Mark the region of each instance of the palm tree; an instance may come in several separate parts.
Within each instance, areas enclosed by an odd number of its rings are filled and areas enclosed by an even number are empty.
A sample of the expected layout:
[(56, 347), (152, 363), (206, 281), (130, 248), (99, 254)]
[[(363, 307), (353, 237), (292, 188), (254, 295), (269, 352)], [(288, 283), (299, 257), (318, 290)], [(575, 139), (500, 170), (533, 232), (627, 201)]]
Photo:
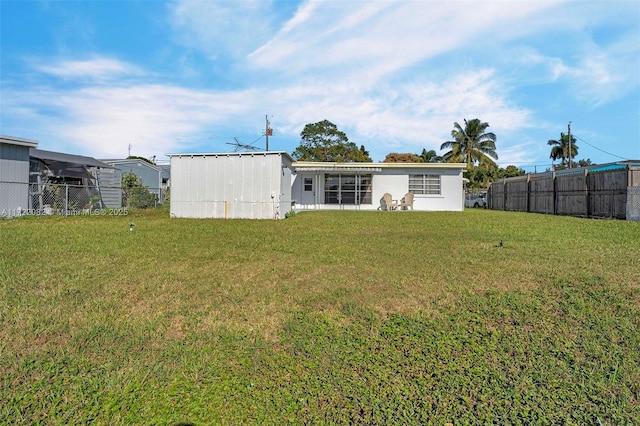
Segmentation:
[(442, 161), (442, 157), (438, 156), (435, 150), (431, 150), (427, 151), (423, 148), (422, 152), (419, 156), (422, 162), (427, 163), (438, 163)]
[(458, 123), (454, 121), (454, 129), (450, 132), (454, 140), (445, 142), (440, 146), (440, 150), (451, 149), (443, 155), (443, 159), (448, 162), (465, 162), (470, 170), (476, 163), (495, 164), (492, 159), (497, 160), (496, 145), (495, 146), (496, 137), (494, 133), (486, 131), (490, 124), (483, 122), (476, 118), (469, 121), (464, 120), (465, 127), (464, 128)]
[(550, 158), (553, 160), (561, 159), (561, 165), (565, 165), (570, 162), (568, 158), (574, 158), (578, 153), (578, 148), (575, 137), (571, 134), (571, 142), (569, 142), (569, 136), (561, 132), (560, 140), (549, 140), (548, 145), (552, 146), (550, 154)]

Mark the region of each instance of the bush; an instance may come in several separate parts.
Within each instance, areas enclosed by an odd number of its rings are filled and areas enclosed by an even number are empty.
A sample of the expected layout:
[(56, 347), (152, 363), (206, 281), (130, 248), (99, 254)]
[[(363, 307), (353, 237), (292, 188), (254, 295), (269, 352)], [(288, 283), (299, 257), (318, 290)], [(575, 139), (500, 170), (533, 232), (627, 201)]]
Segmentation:
[(157, 195), (149, 192), (148, 187), (144, 186), (136, 175), (132, 173), (128, 173), (122, 176), (122, 188), (124, 193), (124, 197), (123, 201), (126, 207), (140, 208), (143, 209), (154, 207), (156, 206), (158, 199)]

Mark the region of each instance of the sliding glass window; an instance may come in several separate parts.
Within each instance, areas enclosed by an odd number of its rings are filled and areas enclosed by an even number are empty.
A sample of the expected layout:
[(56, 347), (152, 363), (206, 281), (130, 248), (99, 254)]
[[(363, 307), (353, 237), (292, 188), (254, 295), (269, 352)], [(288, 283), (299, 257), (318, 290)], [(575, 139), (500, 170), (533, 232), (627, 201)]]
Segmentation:
[(348, 205), (371, 204), (372, 200), (371, 190), (371, 186), (372, 179), (371, 174), (358, 175), (338, 174), (325, 174), (325, 204), (343, 204)]

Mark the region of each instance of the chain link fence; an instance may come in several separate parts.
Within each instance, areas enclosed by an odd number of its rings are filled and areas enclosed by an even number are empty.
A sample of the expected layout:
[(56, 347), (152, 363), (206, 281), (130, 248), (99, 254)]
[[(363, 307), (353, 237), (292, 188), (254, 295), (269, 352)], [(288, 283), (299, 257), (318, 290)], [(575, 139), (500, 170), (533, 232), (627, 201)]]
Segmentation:
[(99, 214), (111, 209), (134, 208), (151, 208), (156, 207), (168, 201), (168, 191), (161, 188), (149, 188), (145, 187), (125, 188), (118, 186), (103, 187), (48, 183), (41, 184), (0, 181), (0, 218), (14, 217), (26, 215), (60, 215), (65, 216)]

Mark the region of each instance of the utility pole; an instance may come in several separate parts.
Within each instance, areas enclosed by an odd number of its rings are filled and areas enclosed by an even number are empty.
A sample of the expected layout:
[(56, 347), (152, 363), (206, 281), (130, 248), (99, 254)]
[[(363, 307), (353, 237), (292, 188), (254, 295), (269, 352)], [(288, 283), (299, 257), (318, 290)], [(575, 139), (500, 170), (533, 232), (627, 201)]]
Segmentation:
[(129, 143), (128, 148), (128, 157), (132, 156), (131, 155), (131, 151), (132, 145), (133, 144)]
[(571, 156), (572, 147), (571, 134), (571, 122), (569, 122), (568, 125), (568, 144), (569, 150), (568, 154), (569, 160), (569, 169), (573, 168), (572, 167)]
[(265, 115), (266, 126), (265, 129), (266, 147), (266, 151), (269, 151), (269, 136), (273, 134), (272, 129), (269, 127), (270, 123), (268, 119), (268, 115)]

